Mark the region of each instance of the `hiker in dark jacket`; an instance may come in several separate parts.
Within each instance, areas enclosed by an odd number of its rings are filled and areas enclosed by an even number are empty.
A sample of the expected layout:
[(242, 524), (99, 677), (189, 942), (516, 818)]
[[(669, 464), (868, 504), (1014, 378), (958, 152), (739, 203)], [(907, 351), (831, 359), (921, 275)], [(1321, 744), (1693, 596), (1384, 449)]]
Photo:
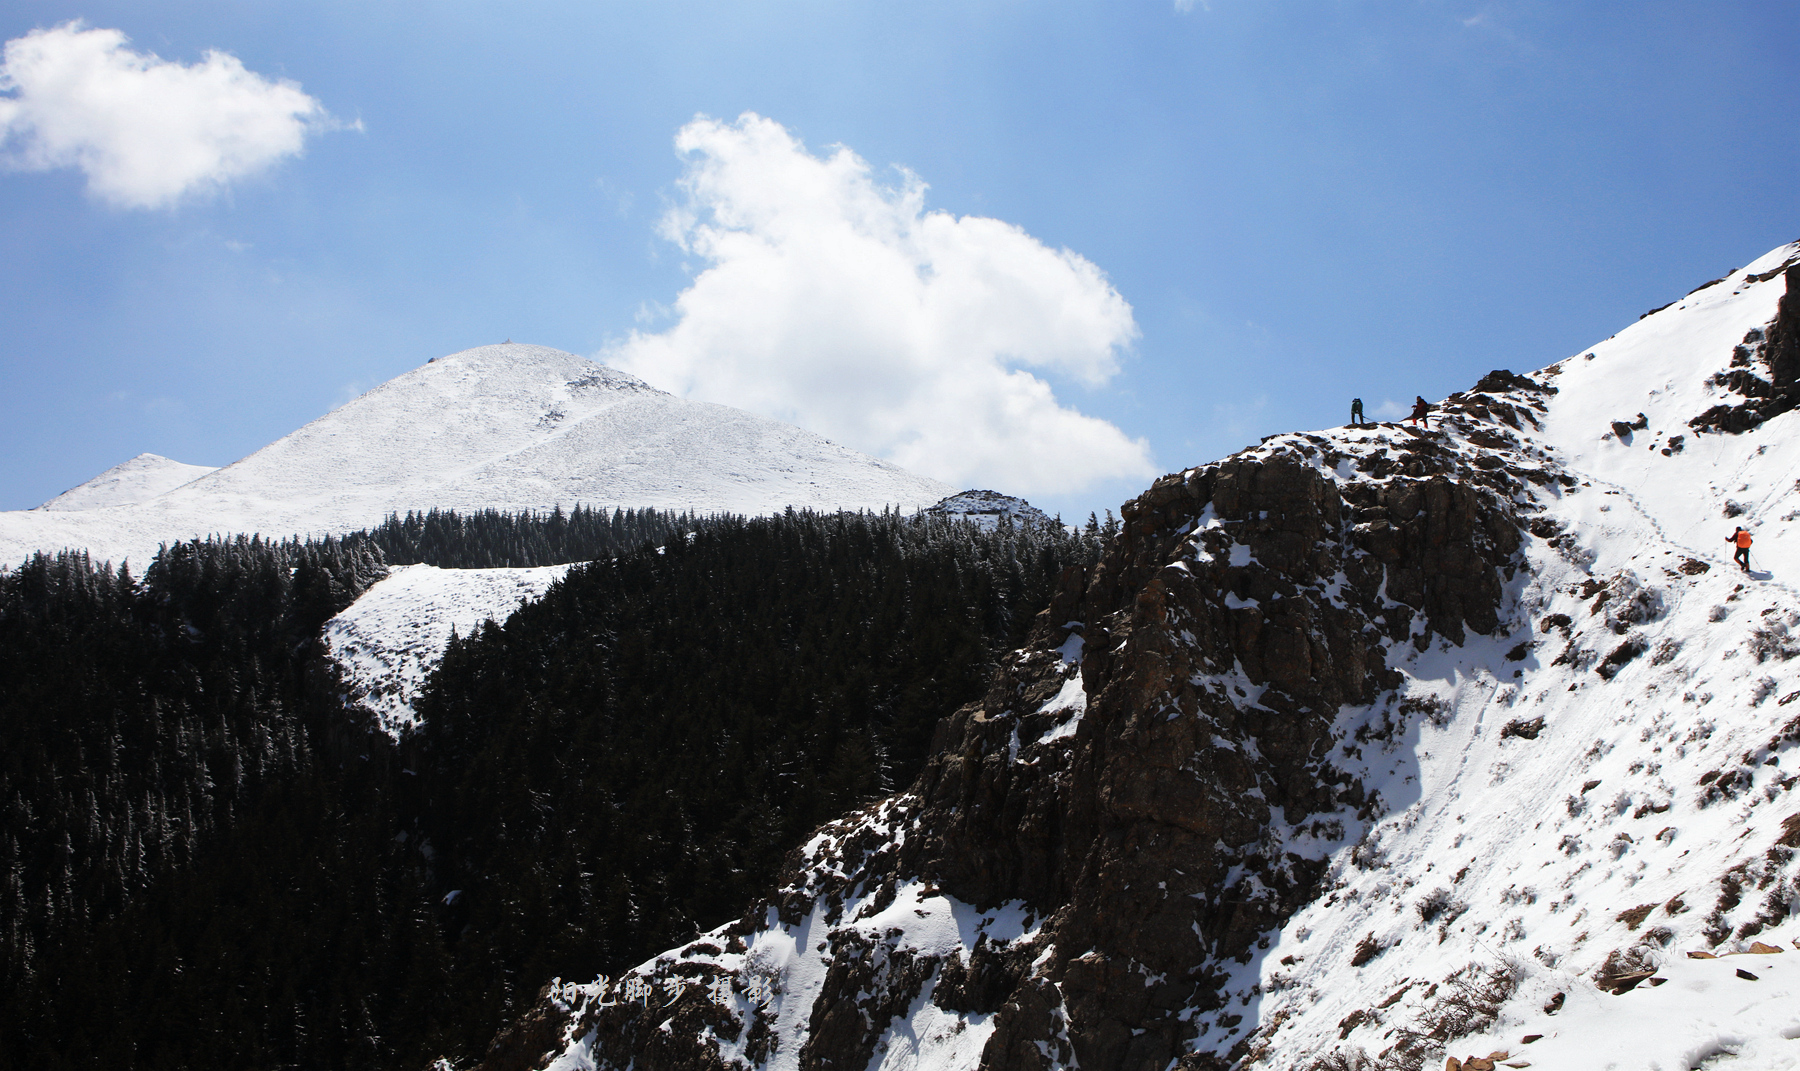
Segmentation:
[(1429, 419), (1428, 414), (1431, 408), (1422, 396), (1416, 396), (1414, 408), (1409, 418), (1410, 422), (1422, 422), (1425, 428), (1429, 430)]
[(1727, 542), (1735, 544), (1734, 560), (1740, 564), (1745, 572), (1750, 572), (1749, 552), (1752, 541), (1751, 533), (1740, 526), (1727, 538)]
[(1353, 398), (1351, 409), (1351, 422), (1352, 426), (1362, 425), (1366, 422), (1364, 418), (1363, 403), (1360, 398)]

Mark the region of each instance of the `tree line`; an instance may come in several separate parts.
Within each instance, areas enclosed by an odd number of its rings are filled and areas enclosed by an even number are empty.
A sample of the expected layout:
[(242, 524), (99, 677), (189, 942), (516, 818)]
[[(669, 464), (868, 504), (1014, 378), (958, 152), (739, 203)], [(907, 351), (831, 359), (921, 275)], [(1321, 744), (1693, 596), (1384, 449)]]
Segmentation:
[[(984, 532), (967, 523), (890, 513), (698, 518), (650, 511), (455, 515), (415, 513), (346, 539), (281, 543), (243, 537), (166, 546), (140, 580), (78, 554), (38, 555), (0, 578), (0, 805), (8, 816), (0, 849), (0, 1004), (15, 1010), (16, 1028), (0, 1032), (0, 1063), (44, 1067), (420, 1067), (439, 1055), (466, 1066), (549, 977), (610, 973), (741, 913), (785, 855), (820, 823), (906, 783), (920, 770), (936, 719), (979, 695), (998, 655), (1017, 645), (1064, 567), (1096, 557), (1101, 533), (1041, 525)], [(453, 642), (416, 704), (422, 726), (394, 742), (348, 701), (319, 641), (320, 628), (400, 559), (522, 567), (578, 552), (590, 557), (540, 600)]]
[(363, 533), (381, 549), (387, 562), (394, 565), (427, 564), (445, 568), (537, 567), (598, 560), (646, 544), (660, 545), (695, 528), (703, 521), (700, 515), (650, 509), (594, 509), (578, 505), (566, 514), (559, 506), (549, 512), (504, 512), (491, 509), (469, 513), (435, 509), (390, 515), (382, 524)]

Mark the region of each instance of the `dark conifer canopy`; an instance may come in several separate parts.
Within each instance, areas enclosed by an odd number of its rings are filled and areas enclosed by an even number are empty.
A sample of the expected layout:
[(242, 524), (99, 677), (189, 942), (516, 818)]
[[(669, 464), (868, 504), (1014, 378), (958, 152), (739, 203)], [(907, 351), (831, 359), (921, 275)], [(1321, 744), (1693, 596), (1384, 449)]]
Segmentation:
[[(997, 654), (1017, 644), (1063, 567), (1095, 557), (1100, 533), (1039, 524), (984, 533), (964, 522), (885, 515), (792, 513), (757, 519), (578, 509), (565, 514), (408, 514), (358, 536), (310, 542), (225, 537), (166, 546), (140, 580), (77, 553), (36, 556), (0, 579), (0, 1000), (18, 1026), (0, 1033), (0, 1065), (119, 1068), (180, 1066), (421, 1067), (440, 1054), (467, 1063), (550, 976), (587, 977), (617, 969), (738, 914), (769, 884), (782, 857), (820, 823), (909, 781), (920, 768), (937, 718), (979, 695)], [(346, 700), (319, 640), (321, 626), (398, 563), (522, 567), (587, 560), (537, 603), (454, 642), (419, 702), (423, 728), (394, 742)]]

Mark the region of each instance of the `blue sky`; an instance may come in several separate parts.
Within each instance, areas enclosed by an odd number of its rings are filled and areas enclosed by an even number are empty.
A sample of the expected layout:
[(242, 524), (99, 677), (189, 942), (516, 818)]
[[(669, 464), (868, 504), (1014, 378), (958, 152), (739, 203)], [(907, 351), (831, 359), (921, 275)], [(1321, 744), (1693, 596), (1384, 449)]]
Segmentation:
[[(1787, 3), (1202, 2), (870, 4), (57, 3), (14, 0), (0, 17), (6, 40), (73, 21), (124, 32), (132, 49), (189, 66), (218, 49), (261, 78), (293, 81), (331, 117), (312, 119), (302, 153), (155, 207), (136, 207), (94, 191), (80, 167), (27, 167), (15, 136), (0, 199), (0, 509), (28, 508), (143, 450), (195, 464), (224, 465), (428, 358), (505, 338), (634, 361), (645, 376), (685, 317), (728, 335), (734, 306), (702, 242), (668, 221), (671, 208), (718, 215), (735, 202), (694, 192), (698, 165), (731, 160), (724, 142), (679, 154), (675, 138), (703, 115), (728, 139), (745, 111), (768, 119), (804, 149), (743, 160), (744, 184), (845, 148), (868, 165), (863, 190), (898, 206), (911, 175), (924, 185), (922, 211), (1004, 221), (1027, 289), (1059, 271), (1044, 258), (1062, 250), (1087, 325), (1105, 319), (1105, 284), (1130, 307), (1130, 330), (1096, 326), (1081, 353), (1033, 356), (1043, 288), (984, 359), (984, 374), (1031, 374), (1087, 422), (1052, 443), (998, 435), (989, 447), (1046, 459), (1031, 473), (995, 463), (972, 473), (1029, 482), (1032, 500), (1072, 517), (1119, 504), (1158, 473), (1213, 459), (1277, 431), (1342, 423), (1350, 402), (1443, 397), (1495, 367), (1535, 368), (1580, 350), (1684, 292), (1800, 235), (1800, 7)], [(772, 372), (756, 405), (805, 424), (853, 424), (864, 414), (811, 379)], [(779, 336), (819, 353), (888, 331), (912, 297), (874, 294), (870, 324), (818, 327), (797, 311)], [(875, 446), (898, 458), (946, 457), (956, 451), (905, 433), (917, 410), (897, 409)], [(690, 394), (727, 382), (703, 339), (682, 352)], [(948, 391), (960, 360), (954, 338), (912, 364)], [(781, 252), (802, 287), (811, 240)], [(754, 379), (756, 352), (730, 355), (733, 383)]]

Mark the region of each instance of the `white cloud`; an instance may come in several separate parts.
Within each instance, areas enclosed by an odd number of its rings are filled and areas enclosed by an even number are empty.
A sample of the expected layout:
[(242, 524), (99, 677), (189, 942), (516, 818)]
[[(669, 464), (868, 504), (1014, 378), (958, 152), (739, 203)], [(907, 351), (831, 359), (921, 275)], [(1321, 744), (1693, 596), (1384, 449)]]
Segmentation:
[(925, 183), (904, 170), (893, 187), (876, 182), (867, 163), (843, 146), (815, 157), (778, 123), (746, 112), (735, 124), (700, 117), (680, 130), (675, 143), (688, 162), (682, 201), (664, 215), (663, 234), (706, 265), (674, 303), (675, 324), (661, 333), (635, 332), (606, 359), (676, 393), (762, 412), (959, 486), (986, 485), (1020, 494), (1071, 492), (1105, 479), (1154, 475), (1146, 442), (1057, 402), (1050, 385), (1027, 369), (1043, 370), (1095, 387), (1116, 374), (1120, 354), (1138, 335), (1130, 307), (1095, 265), (1070, 251), (1052, 249), (1007, 222), (924, 210)]
[(76, 167), (86, 174), (90, 194), (113, 204), (133, 208), (164, 208), (188, 192), (212, 189), (301, 151), (306, 134), (333, 125), (323, 106), (292, 81), (264, 79), (227, 53), (209, 50), (199, 64), (185, 65), (131, 50), (123, 32), (69, 23), (7, 41), (0, 67), (0, 95), (0, 140), (6, 166), (24, 171)]

